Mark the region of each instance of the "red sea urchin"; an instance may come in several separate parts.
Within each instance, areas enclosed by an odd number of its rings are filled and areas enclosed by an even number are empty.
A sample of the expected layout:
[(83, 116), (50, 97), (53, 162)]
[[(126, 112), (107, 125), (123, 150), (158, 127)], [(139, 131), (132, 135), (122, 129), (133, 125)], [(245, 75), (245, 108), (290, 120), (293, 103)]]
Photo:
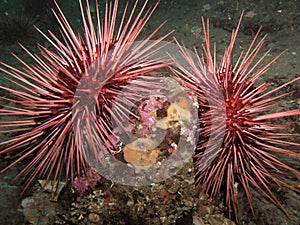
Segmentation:
[[(113, 3), (106, 3), (106, 8), (103, 20), (102, 20), (97, 6), (95, 25), (87, 0), (86, 13), (83, 8), (81, 0), (79, 0), (82, 15), (83, 27), (83, 35), (76, 35), (58, 5), (53, 12), (60, 26), (62, 41), (49, 30), (49, 37), (37, 28), (37, 29), (51, 44), (53, 50), (39, 46), (42, 57), (31, 53), (26, 48), (22, 47), (35, 61), (36, 65), (29, 65), (21, 59), (15, 56), (23, 64), (23, 69), (20, 70), (4, 63), (1, 71), (5, 73), (7, 81), (12, 83), (15, 87), (0, 86), (8, 94), (0, 99), (10, 103), (1, 106), (0, 113), (1, 118), (0, 125), (2, 134), (7, 133), (12, 136), (7, 140), (0, 143), (1, 148), (0, 154), (17, 154), (17, 159), (4, 169), (0, 171), (2, 173), (18, 163), (27, 159), (31, 159), (13, 180), (28, 175), (24, 190), (28, 187), (36, 176), (44, 177), (48, 180), (60, 181), (65, 167), (66, 180), (73, 180), (75, 175), (80, 176), (81, 171), (86, 169), (87, 163), (83, 150), (85, 143), (74, 134), (79, 130), (83, 132), (88, 125), (73, 120), (83, 119), (86, 115), (95, 118), (93, 127), (95, 134), (105, 146), (103, 156), (109, 152), (113, 154), (115, 143), (112, 136), (111, 109), (117, 95), (122, 95), (121, 91), (124, 86), (139, 77), (147, 77), (147, 81), (137, 84), (142, 89), (147, 90), (156, 85), (146, 74), (165, 66), (155, 54), (157, 50), (156, 46), (169, 34), (159, 38), (147, 45), (146, 44), (157, 32), (163, 24), (141, 41), (134, 43), (157, 6), (151, 7), (146, 11), (147, 0), (137, 13), (137, 0), (128, 14), (128, 3), (125, 7), (121, 19), (117, 23), (118, 5), (118, 0)], [(94, 115), (89, 108), (76, 108), (82, 100), (89, 100), (96, 101)], [(122, 97), (127, 99), (122, 103), (132, 106), (137, 93), (128, 93)], [(81, 81), (81, 87), (88, 88), (80, 91), (89, 93), (87, 99), (76, 98), (76, 92)], [(124, 106), (115, 106), (121, 116)], [(90, 89), (83, 83), (81, 77), (90, 85)], [(91, 66), (98, 74), (92, 74)], [(101, 78), (101, 71), (106, 77)], [(121, 125), (120, 120), (116, 125)], [(119, 119), (114, 115), (115, 120)], [(88, 123), (92, 121), (84, 120)]]
[[(294, 190), (298, 191), (294, 186), (277, 177), (282, 176), (286, 171), (299, 174), (299, 172), (287, 165), (278, 158), (278, 154), (284, 154), (298, 159), (300, 155), (297, 150), (290, 150), (291, 147), (296, 147), (300, 144), (289, 140), (297, 135), (289, 134), (284, 132), (285, 126), (276, 124), (271, 120), (292, 116), (300, 115), (300, 109), (280, 112), (272, 111), (279, 99), (292, 93), (290, 92), (274, 96), (273, 94), (294, 82), (300, 79), (298, 77), (276, 88), (270, 88), (272, 83), (258, 81), (272, 64), (281, 54), (276, 57), (270, 62), (261, 66), (261, 63), (270, 51), (266, 52), (261, 58), (256, 58), (264, 42), (265, 36), (256, 44), (259, 32), (255, 36), (247, 51), (239, 56), (237, 62), (233, 64), (233, 48), (242, 18), (241, 16), (237, 29), (233, 30), (231, 40), (220, 64), (216, 64), (216, 48), (212, 55), (210, 47), (209, 22), (206, 26), (203, 18), (204, 37), (206, 42), (203, 46), (204, 58), (201, 58), (195, 49), (196, 55), (195, 59), (185, 48), (180, 47), (182, 56), (188, 66), (183, 67), (178, 61), (174, 59), (177, 68), (175, 72), (179, 77), (179, 82), (193, 91), (199, 101), (199, 143), (194, 158), (196, 178), (196, 184), (202, 192), (209, 195), (212, 199), (216, 199), (223, 186), (226, 190), (226, 203), (230, 213), (232, 208), (237, 217), (237, 183), (243, 187), (252, 211), (251, 187), (256, 188), (287, 214), (286, 210), (272, 191), (269, 185), (270, 182), (288, 187)], [(217, 127), (212, 128), (212, 120), (221, 121)], [(215, 141), (207, 142), (212, 137)], [(221, 140), (221, 146), (217, 145)]]

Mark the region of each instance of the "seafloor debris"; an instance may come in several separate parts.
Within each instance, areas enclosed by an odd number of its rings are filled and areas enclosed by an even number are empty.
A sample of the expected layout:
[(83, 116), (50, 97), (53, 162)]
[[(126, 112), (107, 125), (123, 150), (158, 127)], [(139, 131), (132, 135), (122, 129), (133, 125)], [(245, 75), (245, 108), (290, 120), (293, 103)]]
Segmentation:
[(144, 224), (167, 225), (171, 224), (198, 225), (219, 225), (223, 224), (234, 225), (234, 223), (223, 216), (226, 211), (225, 206), (213, 206), (211, 202), (205, 196), (201, 198), (197, 205), (194, 186), (193, 165), (191, 161), (175, 175), (160, 183), (147, 186), (136, 187), (114, 184), (104, 178), (99, 182), (95, 188), (81, 194), (77, 192), (72, 193), (66, 189), (62, 191), (57, 202), (52, 202), (50, 199), (51, 194), (49, 193), (38, 191), (31, 196), (26, 198), (22, 202), (22, 211), (30, 223), (35, 225), (48, 224), (66, 224), (89, 225), (137, 225)]
[(33, 196), (25, 198), (22, 203), (22, 211), (31, 224), (76, 224), (81, 225), (94, 224), (118, 225), (127, 224), (135, 225), (144, 224), (176, 224), (176, 220), (191, 216), (195, 205), (193, 169), (192, 162), (188, 163), (179, 173), (163, 182), (147, 186), (136, 187), (114, 184), (104, 178), (99, 183), (97, 187), (89, 192), (84, 192), (82, 195), (77, 192), (71, 193), (67, 189), (60, 194), (58, 202), (50, 202), (50, 193), (43, 193), (39, 191), (33, 194)]
[(57, 214), (56, 209), (57, 211), (57, 206), (59, 203), (51, 201), (51, 194), (49, 193), (38, 191), (31, 196), (26, 198), (22, 200), (20, 212), (21, 210), (30, 224), (38, 225), (47, 224), (55, 224)]
[(121, 185), (115, 184), (112, 188), (109, 185), (108, 181), (104, 181), (98, 189), (87, 195), (78, 196), (72, 201), (70, 210), (63, 213), (75, 224), (108, 224), (106, 225), (115, 224), (158, 224), (176, 224), (177, 219), (191, 215), (195, 205), (194, 198), (194, 180), (192, 172), (192, 162), (189, 166), (182, 168), (178, 174), (158, 184), (154, 184), (149, 186), (135, 187)]

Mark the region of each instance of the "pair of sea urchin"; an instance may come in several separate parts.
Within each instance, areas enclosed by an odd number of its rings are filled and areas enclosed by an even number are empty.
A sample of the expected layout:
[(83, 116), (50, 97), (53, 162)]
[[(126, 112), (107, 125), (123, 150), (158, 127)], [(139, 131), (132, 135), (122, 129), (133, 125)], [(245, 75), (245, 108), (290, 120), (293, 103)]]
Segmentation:
[[(280, 112), (268, 112), (276, 105), (276, 101), (290, 93), (273, 96), (275, 92), (296, 81), (299, 77), (271, 90), (269, 82), (256, 83), (278, 57), (266, 65), (259, 67), (260, 63), (269, 52), (265, 53), (261, 58), (256, 59), (263, 44), (264, 38), (255, 45), (259, 32), (254, 38), (246, 53), (241, 55), (236, 64), (232, 63), (233, 49), (241, 19), (236, 30), (232, 31), (232, 38), (220, 64), (216, 63), (215, 50), (212, 55), (210, 47), (209, 27), (203, 21), (204, 35), (206, 43), (203, 47), (205, 57), (201, 58), (196, 51), (196, 58), (192, 57), (186, 49), (178, 44), (182, 56), (185, 61), (185, 66), (171, 56), (173, 63), (165, 63), (156, 55), (161, 43), (169, 34), (155, 40), (151, 45), (147, 45), (162, 25), (136, 45), (134, 43), (157, 6), (146, 10), (147, 0), (142, 6), (140, 11), (136, 13), (137, 1), (129, 13), (127, 3), (121, 18), (117, 24), (118, 1), (106, 5), (105, 13), (102, 21), (98, 8), (96, 10), (96, 22), (94, 24), (88, 1), (85, 11), (80, 0), (83, 25), (83, 35), (75, 34), (59, 7), (53, 12), (61, 28), (61, 39), (50, 32), (48, 36), (36, 28), (51, 44), (53, 51), (39, 45), (41, 56), (36, 55), (23, 48), (35, 61), (35, 65), (29, 65), (16, 56), (23, 66), (22, 70), (3, 63), (1, 70), (6, 76), (7, 81), (12, 83), (13, 87), (1, 86), (2, 91), (8, 93), (0, 98), (6, 103), (1, 105), (0, 116), (1, 133), (9, 135), (8, 139), (0, 143), (0, 154), (16, 154), (17, 158), (0, 172), (2, 173), (22, 161), (29, 160), (14, 180), (24, 176), (28, 176), (25, 186), (25, 190), (37, 176), (46, 177), (47, 180), (60, 181), (64, 169), (66, 179), (74, 180), (75, 175), (79, 176), (87, 167), (85, 148), (90, 137), (92, 143), (101, 143), (102, 154), (113, 154), (117, 147), (112, 136), (112, 116), (120, 128), (125, 130), (119, 118), (124, 114), (125, 106), (133, 107), (139, 90), (147, 90), (149, 86), (157, 86), (157, 80), (148, 74), (161, 68), (171, 67), (177, 81), (197, 96), (199, 107), (199, 142), (194, 156), (197, 186), (213, 198), (217, 196), (222, 186), (226, 186), (226, 205), (237, 213), (236, 181), (242, 185), (252, 210), (250, 186), (256, 188), (285, 212), (287, 212), (270, 189), (267, 183), (272, 182), (294, 188), (272, 174), (287, 171), (299, 173), (278, 159), (277, 153), (299, 158), (300, 154), (296, 151), (287, 149), (287, 146), (300, 146), (297, 142), (287, 140), (292, 136), (281, 131), (283, 126), (270, 122), (271, 120), (300, 114), (300, 110), (295, 110)], [(145, 78), (145, 82), (140, 82), (124, 95), (122, 88), (139, 78)], [(78, 87), (82, 80), (86, 80), (81, 91), (81, 97), (87, 92), (87, 97), (83, 99), (77, 98)], [(117, 96), (122, 96), (124, 105), (115, 106)], [(212, 121), (220, 121), (218, 129), (212, 129)], [(90, 67), (96, 63), (97, 74), (91, 73)], [(216, 141), (222, 141), (220, 146), (209, 140), (212, 135)], [(89, 108), (85, 101), (92, 101), (94, 108)], [(93, 145), (96, 159), (100, 155), (96, 150), (97, 146)], [(117, 109), (116, 113), (111, 110), (113, 106)]]

